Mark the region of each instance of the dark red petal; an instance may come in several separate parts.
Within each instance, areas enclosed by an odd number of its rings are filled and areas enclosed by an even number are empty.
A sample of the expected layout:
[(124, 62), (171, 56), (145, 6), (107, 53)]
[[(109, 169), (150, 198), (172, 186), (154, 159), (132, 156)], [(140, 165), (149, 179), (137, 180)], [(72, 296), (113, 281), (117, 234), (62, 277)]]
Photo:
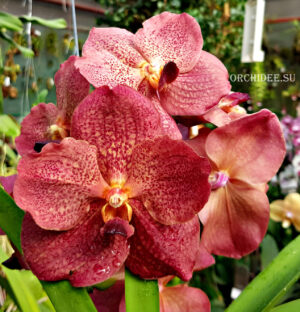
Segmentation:
[(60, 116), (63, 120), (64, 124), (69, 127), (72, 115), (74, 110), (84, 97), (88, 95), (89, 91), (89, 84), (87, 80), (82, 76), (77, 68), (75, 68), (75, 61), (80, 58), (76, 56), (70, 56), (67, 61), (60, 65), (60, 68), (55, 75), (54, 79), (56, 88), (57, 104)]
[(13, 190), (14, 186), (17, 176), (17, 174), (13, 174), (15, 175), (5, 176), (0, 176), (0, 183), (3, 187), (6, 192), (11, 196), (13, 196)]
[(136, 200), (131, 200), (129, 202), (133, 209), (133, 215), (132, 224), (135, 229), (135, 234), (129, 240), (131, 246), (130, 250), (130, 254), (126, 262), (126, 266), (135, 274), (146, 279), (155, 279), (167, 275), (176, 275), (185, 280), (189, 280), (192, 276), (193, 269), (195, 264), (195, 258), (198, 251), (200, 236), (200, 227), (198, 218), (196, 217), (186, 223), (169, 226), (162, 225), (154, 220), (140, 202)]
[(34, 152), (34, 147), (36, 142), (51, 140), (49, 133), (49, 127), (54, 124), (55, 124), (58, 117), (58, 110), (56, 106), (51, 103), (47, 104), (41, 103), (32, 108), (30, 113), (25, 117), (21, 124), (21, 134), (15, 139), (16, 146), (18, 153), (22, 156), (30, 152)]
[(228, 80), (228, 73), (224, 65), (216, 57), (202, 50), (198, 63), (189, 71), (183, 74), (179, 74), (175, 81), (168, 85), (160, 93), (161, 105), (170, 115), (201, 115), (205, 113), (214, 106), (218, 104), (219, 100), (230, 91), (231, 86)]
[(105, 290), (99, 290), (95, 288), (94, 287), (93, 291), (90, 295), (92, 299), (95, 306), (99, 312), (119, 312), (119, 308), (121, 301), (124, 296), (125, 292), (125, 288), (124, 281), (117, 281), (114, 285)]
[(158, 91), (161, 91), (164, 87), (166, 84), (170, 84), (171, 83), (177, 78), (179, 74), (179, 70), (177, 66), (174, 62), (168, 62), (164, 67), (160, 78), (158, 87)]
[[(146, 138), (152, 138), (164, 134), (168, 131), (174, 137), (173, 124), (165, 119), (152, 103), (151, 101), (134, 90), (128, 87), (121, 85), (111, 90), (107, 87), (98, 88), (82, 101), (74, 113), (72, 121), (71, 135), (76, 138), (85, 140), (98, 147), (98, 159), (100, 170), (107, 182), (123, 184), (126, 179), (129, 168), (131, 164), (131, 156), (134, 146), (140, 143)], [(164, 127), (163, 123), (168, 125)], [(180, 135), (179, 130), (176, 131)]]
[(137, 197), (141, 200), (148, 211), (155, 220), (163, 224), (172, 224), (185, 222), (193, 218), (196, 213), (202, 208), (208, 199), (210, 191), (210, 185), (208, 182), (208, 177), (210, 173), (210, 166), (207, 159), (199, 156), (188, 146), (182, 141), (176, 141), (166, 137), (161, 137), (153, 140), (146, 140), (134, 149), (132, 157), (132, 167), (129, 179), (126, 184), (130, 190), (130, 195), (132, 198)]
[[(80, 287), (89, 286), (103, 281), (109, 278), (118, 271), (127, 257), (129, 250), (127, 240), (133, 233), (133, 228), (125, 221), (118, 218), (110, 221), (103, 225), (101, 214), (101, 206), (105, 203), (99, 200), (93, 204), (90, 211), (84, 220), (74, 228), (68, 231), (61, 232), (44, 230), (37, 226), (29, 214), (26, 214), (23, 222), (21, 240), (22, 238), (22, 247), (26, 261), (33, 272), (39, 279), (49, 281), (55, 281), (64, 279), (68, 279), (73, 286)], [(119, 232), (121, 227), (124, 234), (111, 234), (106, 228), (117, 227)]]

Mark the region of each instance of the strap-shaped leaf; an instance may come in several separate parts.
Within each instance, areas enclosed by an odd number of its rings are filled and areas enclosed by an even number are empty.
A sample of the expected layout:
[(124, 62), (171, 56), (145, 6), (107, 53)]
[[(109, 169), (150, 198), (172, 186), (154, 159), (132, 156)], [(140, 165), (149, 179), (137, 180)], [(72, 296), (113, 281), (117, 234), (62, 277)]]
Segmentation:
[(285, 304), (280, 305), (272, 309), (270, 312), (299, 312), (300, 310), (300, 299), (296, 300), (289, 302)]
[(0, 28), (4, 28), (8, 30), (17, 31), (22, 31), (23, 29), (23, 25), (19, 18), (15, 16), (5, 12), (0, 12)]
[(32, 16), (25, 16), (25, 15), (20, 17), (20, 20), (24, 22), (30, 22), (34, 24), (37, 24), (51, 28), (59, 29), (63, 29), (67, 27), (67, 25), (66, 21), (62, 18), (49, 20), (38, 17)]
[(264, 312), (270, 311), (272, 307), (279, 302), (280, 299), (295, 282), (299, 279), (300, 275), (300, 235), (286, 246), (270, 264), (247, 286), (239, 297), (227, 308), (226, 312), (255, 312), (259, 311)]

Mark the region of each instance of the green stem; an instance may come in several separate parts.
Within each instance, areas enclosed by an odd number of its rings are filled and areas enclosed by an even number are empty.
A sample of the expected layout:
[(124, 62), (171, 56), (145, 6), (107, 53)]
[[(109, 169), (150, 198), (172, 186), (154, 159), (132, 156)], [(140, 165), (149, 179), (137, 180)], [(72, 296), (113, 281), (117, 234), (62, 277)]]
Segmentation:
[(239, 297), (227, 308), (226, 312), (267, 312), (272, 308), (295, 282), (299, 279), (300, 275), (300, 235), (283, 249), (275, 259), (268, 265), (266, 269), (262, 272), (247, 286)]
[(125, 272), (125, 294), (126, 308), (126, 312), (141, 312), (139, 311), (148, 312), (159, 312), (159, 293), (157, 280), (144, 280), (137, 277), (127, 270)]

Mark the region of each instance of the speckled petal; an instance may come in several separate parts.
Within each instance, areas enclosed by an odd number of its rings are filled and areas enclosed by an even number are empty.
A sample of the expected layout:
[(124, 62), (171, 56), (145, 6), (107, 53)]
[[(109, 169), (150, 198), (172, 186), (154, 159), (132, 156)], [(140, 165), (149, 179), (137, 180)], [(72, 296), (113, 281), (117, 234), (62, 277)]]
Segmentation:
[(53, 281), (68, 279), (73, 286), (80, 287), (89, 286), (103, 281), (109, 278), (120, 269), (120, 267), (125, 260), (129, 252), (129, 247), (126, 239), (133, 234), (133, 228), (125, 221), (118, 218), (114, 219), (103, 225), (101, 215), (101, 209), (98, 209), (105, 203), (100, 200), (93, 203), (90, 211), (82, 222), (72, 229), (68, 231), (61, 232), (44, 230), (37, 226), (29, 214), (26, 214), (23, 222), (21, 238), (23, 252), (26, 260), (30, 268), (37, 277), (42, 280)]
[(15, 139), (16, 146), (18, 153), (22, 156), (30, 152), (34, 152), (34, 146), (36, 142), (46, 141), (51, 139), (48, 131), (50, 126), (55, 123), (58, 116), (58, 110), (56, 106), (51, 103), (47, 104), (41, 103), (32, 108), (30, 113), (26, 116), (21, 124), (21, 134)]
[[(134, 146), (142, 141), (146, 138), (151, 138), (166, 133), (167, 127), (162, 127), (162, 122), (167, 122), (160, 114), (150, 100), (140, 94), (131, 88), (123, 86), (119, 86), (111, 90), (107, 87), (98, 88), (86, 98), (78, 107), (74, 113), (72, 123), (71, 135), (76, 138), (85, 140), (98, 147), (98, 159), (100, 170), (107, 182), (112, 182), (123, 183), (126, 179), (127, 173), (131, 164), (131, 156)], [(170, 129), (170, 135), (175, 136), (172, 126)]]
[(200, 225), (197, 216), (185, 223), (169, 226), (162, 225), (154, 220), (152, 218), (143, 206), (138, 200), (130, 200), (130, 204), (134, 209), (132, 224), (135, 229), (135, 233), (129, 240), (131, 247), (129, 256), (126, 262), (126, 266), (135, 274), (146, 279), (155, 279), (167, 275), (176, 275), (185, 280), (189, 280), (192, 276), (192, 274), (198, 249), (200, 237)]
[(167, 225), (185, 222), (191, 219), (204, 205), (207, 202), (210, 191), (210, 185), (208, 182), (208, 176), (210, 172), (210, 165), (206, 158), (200, 157), (188, 146), (182, 141), (176, 141), (166, 137), (161, 137), (153, 140), (146, 140), (134, 149), (132, 159), (132, 169), (126, 184), (130, 190), (131, 197), (138, 197), (143, 203), (150, 214), (156, 221)]
[(206, 141), (206, 151), (209, 158), (218, 166), (219, 170), (225, 170), (231, 178), (243, 180), (253, 184), (258, 183), (265, 183), (273, 177), (279, 168), (285, 156), (285, 143), (280, 124), (276, 115), (265, 109), (257, 113), (243, 117), (237, 120), (233, 121), (228, 125), (218, 128), (211, 132)]
[(193, 68), (199, 59), (203, 43), (200, 26), (195, 19), (186, 13), (180, 14), (176, 14), (165, 12), (147, 20), (143, 24), (143, 28), (139, 30), (135, 35), (134, 42), (143, 56), (153, 65), (158, 65), (162, 66), (171, 61), (175, 62), (181, 73), (187, 72)]
[(170, 115), (201, 115), (205, 113), (214, 106), (218, 104), (219, 100), (230, 91), (231, 86), (228, 80), (228, 73), (225, 67), (220, 60), (208, 52), (202, 51), (198, 62), (190, 71), (183, 74), (181, 72), (175, 81), (165, 87), (160, 93), (161, 105)]
[(163, 287), (163, 289), (160, 293), (160, 312), (192, 312), (196, 311), (203, 312), (210, 312), (210, 302), (208, 297), (203, 291), (198, 288), (193, 287), (189, 287), (186, 285), (178, 285), (170, 287)]
[(87, 80), (80, 74), (79, 70), (75, 68), (75, 61), (80, 57), (74, 56), (70, 56), (67, 61), (60, 65), (60, 68), (55, 75), (54, 79), (56, 88), (57, 104), (58, 109), (65, 125), (69, 127), (72, 115), (74, 110), (84, 97), (88, 95), (89, 91), (89, 84)]
[(15, 175), (5, 176), (0, 176), (0, 183), (3, 187), (6, 192), (11, 196), (13, 196), (13, 192), (14, 184), (16, 180), (17, 176), (17, 174), (13, 174)]
[(72, 138), (66, 138), (60, 144), (50, 143), (46, 145), (40, 153), (26, 155), (20, 161), (18, 167), (18, 177), (15, 183), (14, 190), (14, 198), (18, 206), (31, 214), (37, 224), (42, 228), (54, 230), (66, 230), (75, 226), (87, 213), (90, 207), (91, 196), (101, 196), (106, 185), (102, 178), (97, 165), (96, 148), (83, 141), (77, 141)]
[(124, 29), (112, 27), (107, 28), (103, 27), (104, 28), (94, 28), (90, 31), (89, 36), (85, 43), (83, 47), (83, 57), (87, 57), (87, 58), (96, 54), (101, 55), (104, 51), (108, 52), (113, 55), (117, 58), (124, 64), (128, 65), (132, 67), (137, 67), (145, 60), (134, 46), (134, 34)]
[(268, 199), (265, 193), (258, 190), (252, 186), (237, 180), (229, 182), (225, 187), (212, 191), (208, 202), (199, 214), (201, 222), (204, 224), (204, 229), (202, 234), (201, 241), (210, 253), (236, 258), (239, 258), (251, 252), (257, 248), (265, 235), (267, 229), (269, 218), (269, 206)]
[(89, 55), (82, 57), (76, 61), (76, 67), (79, 68), (81, 74), (95, 87), (100, 87), (106, 85), (112, 88), (120, 84), (129, 86), (135, 89), (137, 89), (143, 78), (141, 74), (140, 69), (131, 67), (128, 65), (123, 63), (119, 58), (105, 50), (100, 53), (99, 54), (95, 48), (89, 48)]

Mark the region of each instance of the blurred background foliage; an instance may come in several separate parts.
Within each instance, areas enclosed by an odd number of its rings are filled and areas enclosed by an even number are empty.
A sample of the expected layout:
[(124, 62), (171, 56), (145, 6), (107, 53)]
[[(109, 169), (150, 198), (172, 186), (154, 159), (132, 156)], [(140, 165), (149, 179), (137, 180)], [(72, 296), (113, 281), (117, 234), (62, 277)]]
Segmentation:
[[(53, 78), (60, 64), (73, 53), (74, 47), (72, 31), (64, 29), (61, 21), (51, 22), (34, 18), (30, 34), (31, 43), (29, 46), (24, 25), (29, 20), (24, 17), (9, 17), (5, 12), (0, 12), (0, 81), (1, 91), (0, 95), (0, 175), (10, 175), (16, 172), (18, 159), (13, 140), (21, 133), (19, 123), (29, 111), (31, 107), (41, 102), (55, 102), (55, 88)], [(263, 46), (266, 55), (264, 63), (242, 64), (240, 60), (242, 43), (245, 0), (213, 0), (194, 1), (178, 0), (164, 1), (152, 0), (148, 1), (98, 0), (106, 13), (95, 20), (95, 25), (122, 27), (134, 32), (142, 26), (142, 22), (154, 15), (166, 11), (178, 13), (185, 12), (193, 16), (200, 24), (204, 40), (204, 49), (215, 55), (223, 61), (230, 74), (295, 73), (299, 78), (300, 44), (300, 23), (295, 21), (288, 24), (294, 35), (293, 44), (284, 47), (274, 44), (272, 37), (275, 27), (266, 23)], [(298, 233), (292, 224), (286, 228), (282, 227), (281, 223), (270, 220), (267, 234), (257, 251), (239, 260), (216, 256), (216, 265), (195, 274), (189, 285), (205, 290), (212, 302), (212, 312), (223, 312), (235, 296), (235, 293), (240, 291), (263, 269), (267, 266), (283, 247), (296, 237)], [(250, 93), (252, 99), (243, 105), (250, 112), (254, 112), (263, 107), (267, 107), (276, 113), (280, 118), (290, 114), (296, 119), (300, 103), (300, 85), (298, 80), (285, 83), (247, 82), (232, 82), (234, 91)], [(11, 270), (0, 267), (0, 311), (21, 311), (20, 302), (12, 287), (17, 278), (21, 279), (36, 303), (40, 311), (53, 311), (52, 307), (40, 284), (29, 271), (21, 271), (19, 277), (10, 276)], [(281, 199), (290, 191), (299, 192), (298, 176), (299, 172), (293, 163), (293, 158), (297, 155), (298, 147), (294, 141), (298, 134), (289, 129), (286, 139), (290, 147), (284, 163), (278, 175), (270, 182), (268, 193), (270, 201)], [(282, 302), (300, 297), (300, 284), (298, 281), (286, 294)], [(11, 252), (8, 242), (3, 237), (1, 244), (8, 256)], [(79, 40), (80, 50), (89, 32), (81, 32)], [(287, 181), (295, 188), (287, 190)], [(280, 33), (276, 35), (284, 37), (285, 33)], [(0, 254), (1, 261), (6, 255)]]

